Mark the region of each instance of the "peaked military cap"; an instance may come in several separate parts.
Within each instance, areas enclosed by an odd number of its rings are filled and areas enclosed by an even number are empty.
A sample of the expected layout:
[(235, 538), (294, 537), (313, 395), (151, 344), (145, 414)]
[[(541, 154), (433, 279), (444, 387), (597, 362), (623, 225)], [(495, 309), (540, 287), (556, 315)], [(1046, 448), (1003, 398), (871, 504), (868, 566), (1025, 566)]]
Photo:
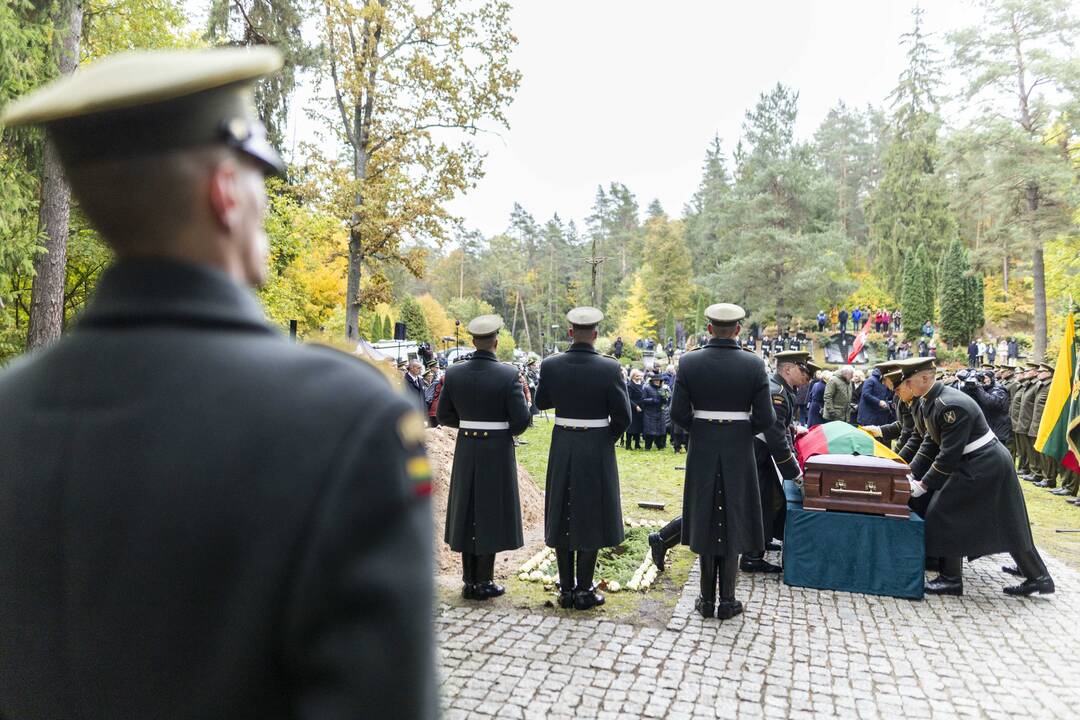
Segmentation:
[(223, 48), (204, 50), (141, 51), (116, 54), (87, 65), (9, 104), (0, 120), (5, 125), (43, 125), (54, 140), (64, 164), (70, 165), (110, 159), (142, 156), (179, 149), (222, 145), (231, 147), (258, 162), (267, 173), (282, 173), (285, 164), (267, 139), (265, 128), (258, 119), (254, 104), (253, 81), (282, 67), (282, 53), (266, 45), (252, 48)]
[(808, 360), (810, 356), (809, 351), (782, 351), (774, 354), (773, 356), (777, 363), (783, 362), (801, 364)]
[(745, 309), (737, 305), (729, 303), (716, 303), (707, 307), (704, 313), (706, 318), (712, 322), (723, 324), (733, 324), (741, 320), (746, 317)]
[(1040, 363), (1039, 366), (1040, 372), (1054, 372), (1054, 366), (1047, 363)]
[(566, 318), (572, 325), (580, 327), (592, 327), (597, 325), (602, 321), (604, 316), (602, 312), (597, 308), (588, 306), (580, 306), (572, 309), (566, 314)]
[(466, 330), (470, 335), (476, 338), (488, 337), (497, 334), (504, 325), (504, 322), (501, 317), (497, 315), (490, 314), (475, 317), (467, 325)]
[(898, 368), (899, 368), (902, 361), (896, 360), (889, 360), (876, 364), (874, 367), (882, 372), (882, 376), (893, 372)]
[(903, 371), (899, 368), (883, 374), (883, 380), (888, 381), (894, 388), (900, 384), (904, 378), (903, 377)]
[(902, 380), (906, 380), (919, 373), (927, 370), (932, 371), (935, 369), (934, 359), (929, 357), (919, 357), (895, 362), (902, 375)]

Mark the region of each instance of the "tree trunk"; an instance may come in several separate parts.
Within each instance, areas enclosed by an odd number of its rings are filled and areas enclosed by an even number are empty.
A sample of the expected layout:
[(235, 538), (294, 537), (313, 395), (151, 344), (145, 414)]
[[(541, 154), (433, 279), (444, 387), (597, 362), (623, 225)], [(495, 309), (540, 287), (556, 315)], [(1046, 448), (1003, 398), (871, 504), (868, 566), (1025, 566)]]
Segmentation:
[[(56, 149), (51, 140), (45, 143), (39, 224), (45, 235), (45, 252), (35, 257), (34, 264), (35, 276), (32, 285), (27, 342), (28, 349), (34, 349), (50, 343), (59, 337), (63, 323), (66, 257), (70, 209), (70, 193)], [(82, 0), (64, 0), (57, 8), (57, 31), (54, 48), (60, 74), (70, 74), (78, 64), (83, 15)]]
[(531, 340), (531, 336), (529, 326), (529, 321), (526, 307), (523, 299), (518, 293), (518, 302), (520, 303), (523, 315), (523, 320), (526, 338), (526, 343), (531, 351), (533, 348)]
[(464, 270), (465, 264), (465, 252), (464, 247), (461, 248), (462, 255), (459, 272), (459, 300), (463, 299)]
[(1003, 288), (1004, 300), (1007, 302), (1009, 298), (1009, 257), (1007, 251), (1003, 258)]
[(346, 339), (351, 341), (356, 339), (358, 335), (358, 322), (360, 306), (359, 294), (363, 254), (359, 229), (355, 226), (350, 230), (349, 237), (348, 262), (346, 299)]
[(1042, 245), (1038, 238), (1038, 231), (1034, 232), (1036, 240), (1034, 247), (1032, 259), (1032, 266), (1034, 301), (1034, 317), (1033, 360), (1040, 361), (1044, 359), (1047, 342), (1047, 317), (1044, 254)]

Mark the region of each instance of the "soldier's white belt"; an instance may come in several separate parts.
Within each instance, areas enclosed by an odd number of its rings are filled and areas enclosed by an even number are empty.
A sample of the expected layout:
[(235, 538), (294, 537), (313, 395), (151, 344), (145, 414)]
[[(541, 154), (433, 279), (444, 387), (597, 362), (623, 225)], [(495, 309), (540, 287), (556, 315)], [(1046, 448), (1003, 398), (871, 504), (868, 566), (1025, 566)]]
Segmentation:
[(722, 421), (750, 421), (750, 412), (722, 411), (695, 410), (693, 412), (694, 418), (698, 419)]
[(510, 426), (507, 421), (473, 421), (459, 420), (459, 428), (469, 430), (508, 430)]
[(595, 419), (581, 419), (565, 418), (557, 416), (554, 419), (554, 424), (565, 427), (584, 428), (595, 428), (608, 427), (610, 423), (609, 419), (605, 418)]
[(984, 446), (994, 441), (996, 437), (992, 430), (991, 430), (976, 440), (964, 446), (963, 451), (963, 455), (967, 455)]

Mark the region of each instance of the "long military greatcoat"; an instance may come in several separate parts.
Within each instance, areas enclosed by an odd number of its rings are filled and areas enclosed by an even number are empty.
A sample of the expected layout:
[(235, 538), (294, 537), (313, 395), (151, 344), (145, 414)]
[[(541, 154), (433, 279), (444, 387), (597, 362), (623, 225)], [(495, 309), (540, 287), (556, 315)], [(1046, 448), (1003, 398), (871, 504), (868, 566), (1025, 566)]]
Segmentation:
[[(713, 338), (704, 346), (682, 356), (673, 395), (671, 415), (674, 422), (689, 428), (690, 438), (685, 472), (682, 541), (696, 553), (716, 556), (762, 551), (765, 543), (753, 436), (770, 428), (776, 422), (764, 363), (754, 354), (742, 351), (735, 340)], [(694, 418), (694, 410), (751, 412), (750, 421), (713, 421)]]
[(174, 262), (124, 259), (105, 272), (77, 325), (49, 348), (14, 361), (0, 376), (0, 635), (0, 717), (100, 720), (219, 718), (263, 720), (363, 717), (434, 717), (438, 709), (433, 661), (430, 487), (421, 445), (425, 421), (370, 365), (335, 350), (289, 342), (267, 325), (255, 297), (219, 271)]
[(882, 441), (887, 444), (895, 440), (895, 450), (906, 462), (910, 462), (918, 447), (908, 448), (908, 442), (914, 431), (915, 423), (911, 406), (896, 396), (894, 403), (894, 421), (886, 425), (880, 426)]
[(1023, 496), (1010, 454), (996, 438), (978, 448), (965, 453), (965, 446), (985, 436), (990, 430), (977, 403), (965, 393), (937, 382), (923, 398), (923, 416), (929, 445), (935, 450), (933, 460), (927, 470), (918, 477), (935, 492), (926, 512), (926, 551), (928, 555), (952, 557), (967, 556), (972, 558), (1002, 552), (1019, 552), (1029, 550), (1034, 546)]
[(536, 401), (539, 409), (554, 409), (557, 417), (573, 419), (609, 419), (609, 426), (589, 429), (573, 429), (557, 425), (553, 428), (547, 468), (545, 502), (545, 542), (550, 548), (570, 550), (591, 550), (618, 545), (624, 538), (618, 471), (613, 441), (624, 433), (630, 422), (630, 406), (619, 363), (598, 353), (588, 343), (575, 343), (565, 352), (543, 360)]
[(516, 368), (499, 363), (493, 352), (477, 350), (467, 361), (451, 366), (447, 371), (437, 413), (440, 424), (457, 428), (461, 421), (509, 422), (509, 430), (460, 430), (457, 436), (446, 517), (445, 540), (453, 551), (477, 554), (487, 554), (519, 548), (523, 543), (517, 469), (513, 438), (527, 429), (531, 418)]

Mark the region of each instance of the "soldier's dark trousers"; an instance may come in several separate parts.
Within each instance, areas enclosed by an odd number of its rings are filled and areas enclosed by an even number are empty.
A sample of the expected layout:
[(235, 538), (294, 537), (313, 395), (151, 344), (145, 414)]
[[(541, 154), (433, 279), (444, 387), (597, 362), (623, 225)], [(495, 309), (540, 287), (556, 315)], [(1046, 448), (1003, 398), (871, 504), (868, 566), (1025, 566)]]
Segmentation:
[[(596, 561), (598, 554), (597, 550), (580, 551), (562, 550), (556, 549), (555, 553), (560, 579), (560, 587), (563, 591), (576, 590), (586, 591), (592, 589)], [(576, 565), (576, 580), (575, 577), (575, 563)]]
[(724, 601), (733, 601), (737, 576), (739, 560), (738, 555), (720, 556), (708, 556), (702, 555), (699, 560), (701, 573), (700, 584), (701, 597), (707, 602), (715, 602), (719, 585), (719, 600)]
[(671, 436), (672, 449), (676, 452), (686, 447), (688, 443), (688, 435), (687, 433), (672, 431)]
[(681, 537), (681, 533), (683, 522), (682, 515), (674, 519), (660, 529), (658, 533), (665, 549), (670, 550), (679, 544)]
[(1031, 550), (1010, 554), (1020, 572), (1026, 580), (1033, 580), (1050, 575), (1036, 548)]
[(470, 553), (462, 553), (463, 583), (469, 585), (493, 581), (495, 554), (485, 554), (481, 555)]

